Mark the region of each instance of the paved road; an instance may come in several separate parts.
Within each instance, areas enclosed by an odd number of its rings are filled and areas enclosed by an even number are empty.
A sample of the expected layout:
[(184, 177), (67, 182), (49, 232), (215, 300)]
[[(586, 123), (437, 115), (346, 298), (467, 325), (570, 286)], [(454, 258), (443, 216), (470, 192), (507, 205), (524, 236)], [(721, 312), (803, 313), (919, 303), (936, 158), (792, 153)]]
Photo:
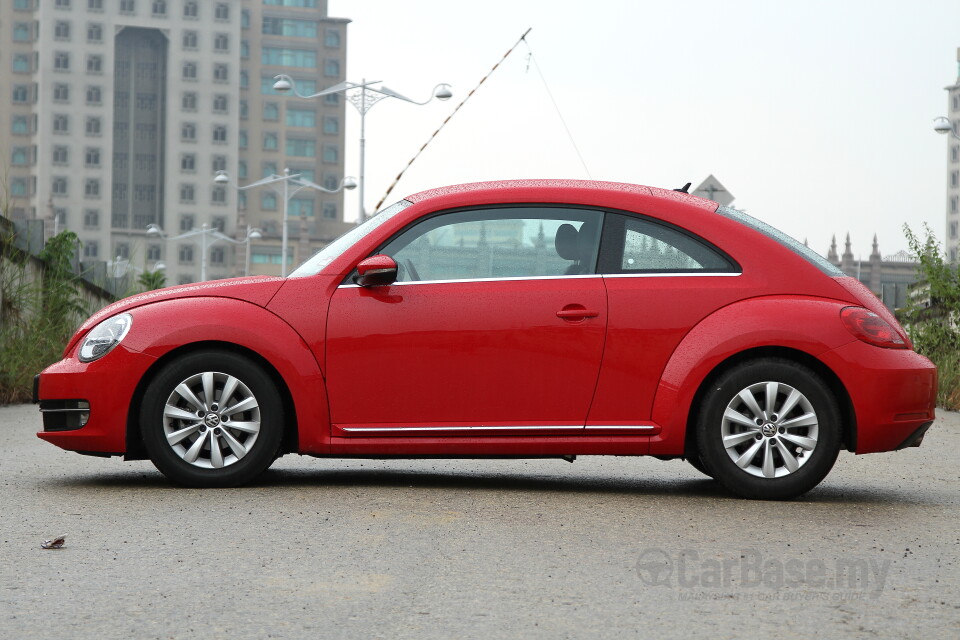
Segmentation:
[[(959, 637), (960, 629), (960, 415), (943, 413), (921, 449), (861, 457), (843, 455), (830, 478), (803, 499), (782, 504), (733, 499), (684, 463), (641, 459), (582, 458), (572, 465), (561, 461), (335, 461), (285, 456), (257, 485), (237, 490), (173, 489), (149, 463), (89, 458), (61, 451), (34, 438), (39, 419), (34, 406), (0, 408), (0, 638), (310, 638), (821, 637)], [(41, 540), (63, 532), (69, 536), (64, 550), (40, 550)]]

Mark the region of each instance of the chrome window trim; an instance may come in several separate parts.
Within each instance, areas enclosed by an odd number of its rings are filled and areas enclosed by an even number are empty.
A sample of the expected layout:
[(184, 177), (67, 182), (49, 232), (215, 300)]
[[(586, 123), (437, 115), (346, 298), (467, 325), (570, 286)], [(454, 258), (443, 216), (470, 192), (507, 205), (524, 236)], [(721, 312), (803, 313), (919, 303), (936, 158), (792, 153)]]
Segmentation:
[[(522, 281), (572, 279), (610, 278), (649, 278), (672, 277), (736, 277), (741, 276), (742, 272), (659, 272), (655, 273), (619, 274), (588, 274), (518, 277), (488, 278), (473, 278), (395, 282), (385, 286), (403, 286), (429, 284), (474, 283), (491, 282)], [(358, 284), (342, 284), (337, 288), (362, 288)]]

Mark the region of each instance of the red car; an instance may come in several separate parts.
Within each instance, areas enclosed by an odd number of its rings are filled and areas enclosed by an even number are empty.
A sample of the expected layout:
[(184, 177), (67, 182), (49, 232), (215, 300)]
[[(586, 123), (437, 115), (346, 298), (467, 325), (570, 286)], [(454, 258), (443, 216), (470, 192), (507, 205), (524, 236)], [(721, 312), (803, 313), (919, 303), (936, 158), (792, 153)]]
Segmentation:
[(615, 183), (538, 180), (459, 185), (418, 193), (386, 209), (320, 251), (286, 278), (253, 277), (174, 287), (130, 297), (99, 311), (79, 328), (60, 361), (39, 374), (34, 395), (44, 418), (40, 438), (78, 453), (150, 460), (174, 482), (194, 486), (231, 486), (249, 482), (285, 452), (328, 457), (554, 457), (572, 460), (577, 455), (645, 455), (683, 459), (743, 497), (782, 499), (805, 493), (825, 478), (841, 449), (863, 454), (918, 445), (935, 417), (936, 368), (914, 350), (904, 329), (868, 289), (801, 244), (742, 212), (678, 191)]

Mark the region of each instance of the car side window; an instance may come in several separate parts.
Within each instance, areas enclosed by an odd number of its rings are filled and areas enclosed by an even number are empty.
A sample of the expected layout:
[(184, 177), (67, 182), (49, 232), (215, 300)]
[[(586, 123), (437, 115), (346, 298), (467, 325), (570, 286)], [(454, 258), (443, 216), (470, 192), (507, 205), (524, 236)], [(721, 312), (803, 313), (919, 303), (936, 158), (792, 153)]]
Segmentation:
[(615, 214), (607, 214), (601, 261), (601, 273), (613, 274), (692, 272), (735, 272), (740, 270), (725, 254), (705, 241), (687, 232), (668, 225), (645, 218)]
[(594, 210), (556, 207), (505, 207), (445, 212), (426, 219), (403, 231), (378, 251), (394, 258), (399, 267), (398, 282), (580, 275), (595, 273), (603, 214)]

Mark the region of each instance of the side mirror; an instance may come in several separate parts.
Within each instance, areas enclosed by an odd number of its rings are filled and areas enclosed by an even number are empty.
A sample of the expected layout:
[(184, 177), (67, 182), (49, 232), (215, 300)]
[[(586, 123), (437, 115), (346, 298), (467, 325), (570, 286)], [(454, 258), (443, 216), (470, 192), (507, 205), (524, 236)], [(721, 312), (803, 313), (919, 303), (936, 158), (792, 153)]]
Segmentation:
[(367, 258), (361, 261), (356, 268), (358, 273), (354, 278), (354, 282), (362, 287), (384, 286), (392, 284), (397, 280), (398, 272), (398, 265), (392, 257), (385, 255), (379, 254)]

